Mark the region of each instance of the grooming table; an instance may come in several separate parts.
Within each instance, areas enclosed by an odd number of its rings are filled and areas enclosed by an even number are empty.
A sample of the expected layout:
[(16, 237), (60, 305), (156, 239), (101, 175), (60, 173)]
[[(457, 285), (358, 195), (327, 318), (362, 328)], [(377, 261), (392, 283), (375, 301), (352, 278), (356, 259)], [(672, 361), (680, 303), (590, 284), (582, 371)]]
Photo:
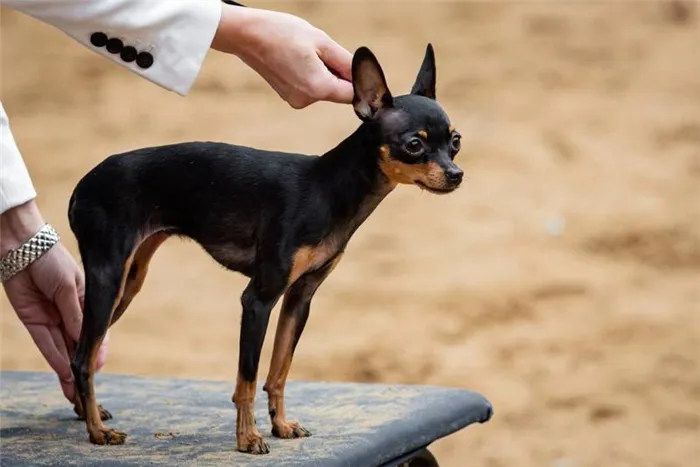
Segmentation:
[(434, 441), (476, 423), (484, 423), (492, 417), (492, 405), (479, 393), (462, 389), (426, 386), (288, 381), (285, 393), (287, 416), (299, 420), (312, 433), (312, 437), (283, 441), (271, 436), (266, 394), (259, 385), (256, 400), (256, 417), (259, 430), (270, 445), (271, 453), (257, 456), (237, 452), (235, 448), (235, 408), (231, 401), (234, 382), (167, 379), (99, 373), (96, 378), (97, 400), (115, 417), (104, 424), (129, 434), (122, 446), (97, 446), (89, 443), (84, 421), (77, 420), (71, 405), (64, 400), (54, 373), (2, 371), (0, 375), (0, 460), (1, 466), (95, 466), (106, 467), (139, 466), (300, 466), (339, 467), (438, 466), (437, 462), (427, 448)]

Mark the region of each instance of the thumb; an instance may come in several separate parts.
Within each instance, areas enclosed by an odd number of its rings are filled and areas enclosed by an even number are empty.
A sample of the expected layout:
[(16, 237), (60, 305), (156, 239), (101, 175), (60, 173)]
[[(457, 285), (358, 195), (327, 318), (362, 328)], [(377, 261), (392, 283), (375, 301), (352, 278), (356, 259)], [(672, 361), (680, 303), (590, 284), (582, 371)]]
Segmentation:
[(345, 104), (350, 104), (353, 98), (354, 92), (352, 84), (346, 81), (339, 80), (336, 78), (332, 77), (329, 81), (328, 86), (324, 99), (331, 102)]
[(56, 328), (51, 328), (44, 325), (27, 324), (26, 327), (30, 335), (49, 365), (54, 371), (58, 377), (64, 395), (68, 400), (73, 401), (75, 397), (74, 379), (70, 365), (70, 358), (66, 347), (62, 340), (61, 332)]
[(70, 338), (76, 343), (79, 339), (82, 321), (82, 312), (81, 301), (76, 284), (69, 283), (59, 288), (55, 295), (54, 300), (62, 319), (65, 328)]
[(352, 54), (344, 48), (331, 39), (329, 38), (319, 46), (319, 56), (324, 63), (332, 70), (338, 74), (340, 79), (350, 82), (352, 81), (352, 74), (351, 70), (352, 64)]
[(346, 50), (330, 39), (319, 48), (319, 57), (323, 62), (328, 70), (324, 70), (328, 75), (328, 90), (327, 88), (325, 99), (332, 102), (348, 104), (352, 102), (354, 91), (352, 83), (351, 69), (352, 55)]

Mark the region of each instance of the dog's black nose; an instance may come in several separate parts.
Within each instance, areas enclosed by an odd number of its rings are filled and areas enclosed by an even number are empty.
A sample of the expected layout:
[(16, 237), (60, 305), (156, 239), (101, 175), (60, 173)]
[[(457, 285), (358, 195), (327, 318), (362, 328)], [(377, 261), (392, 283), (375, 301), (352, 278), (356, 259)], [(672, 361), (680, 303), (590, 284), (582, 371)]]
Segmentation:
[(464, 173), (461, 169), (454, 167), (456, 168), (451, 168), (446, 170), (445, 173), (446, 178), (448, 182), (453, 184), (461, 182), (463, 178)]

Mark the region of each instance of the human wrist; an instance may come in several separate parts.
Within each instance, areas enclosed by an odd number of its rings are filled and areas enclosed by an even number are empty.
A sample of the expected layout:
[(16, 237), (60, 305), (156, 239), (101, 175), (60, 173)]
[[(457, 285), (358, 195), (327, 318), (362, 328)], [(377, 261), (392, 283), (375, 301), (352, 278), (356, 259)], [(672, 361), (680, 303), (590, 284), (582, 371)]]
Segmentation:
[(0, 217), (0, 257), (4, 257), (9, 251), (18, 247), (35, 235), (45, 224), (43, 217), (39, 209), (34, 200), (31, 200), (23, 204), (12, 208), (4, 212)]
[(261, 33), (261, 25), (269, 25), (271, 20), (270, 13), (280, 13), (267, 10), (249, 7), (237, 7), (224, 4), (222, 11), (220, 22), (211, 45), (212, 49), (239, 57), (245, 61), (251, 54), (255, 55)]
[(236, 55), (235, 51), (238, 50), (237, 43), (243, 36), (242, 29), (247, 17), (244, 10), (248, 9), (223, 4), (220, 20), (211, 45), (212, 49), (222, 52)]

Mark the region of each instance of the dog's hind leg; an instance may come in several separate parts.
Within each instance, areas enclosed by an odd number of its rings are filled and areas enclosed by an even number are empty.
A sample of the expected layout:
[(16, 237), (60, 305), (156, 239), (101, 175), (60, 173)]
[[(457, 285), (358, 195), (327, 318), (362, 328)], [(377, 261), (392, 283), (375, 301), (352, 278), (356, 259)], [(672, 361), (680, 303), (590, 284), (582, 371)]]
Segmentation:
[(333, 270), (342, 257), (341, 253), (319, 270), (307, 274), (298, 279), (289, 289), (285, 295), (278, 321), (270, 367), (264, 388), (268, 395), (268, 407), (272, 425), (272, 435), (281, 438), (293, 438), (306, 437), (312, 434), (298, 422), (293, 420), (287, 420), (285, 414), (284, 391), (294, 352), (307, 321), (310, 309), (310, 303), (317, 289)]
[[(164, 232), (160, 232), (150, 236), (140, 244), (133, 256), (126, 278), (122, 295), (120, 301), (111, 317), (110, 327), (116, 323), (126, 310), (133, 299), (141, 289), (147, 273), (149, 264), (153, 256), (158, 248), (170, 235)], [(74, 406), (74, 410), (77, 415), (79, 420), (85, 420), (85, 411), (79, 397), (77, 397)], [(101, 420), (105, 421), (112, 418), (112, 414), (101, 405), (97, 405)]]
[(108, 329), (113, 313), (122, 295), (126, 276), (132, 257), (133, 242), (124, 241), (121, 245), (96, 243), (88, 249), (84, 244), (80, 245), (81, 255), (85, 271), (85, 284), (84, 313), (81, 332), (75, 356), (71, 364), (75, 380), (81, 410), (85, 419), (90, 441), (94, 444), (123, 444), (127, 434), (106, 427), (102, 422), (103, 417), (96, 401), (94, 386), (95, 363), (98, 350)]

